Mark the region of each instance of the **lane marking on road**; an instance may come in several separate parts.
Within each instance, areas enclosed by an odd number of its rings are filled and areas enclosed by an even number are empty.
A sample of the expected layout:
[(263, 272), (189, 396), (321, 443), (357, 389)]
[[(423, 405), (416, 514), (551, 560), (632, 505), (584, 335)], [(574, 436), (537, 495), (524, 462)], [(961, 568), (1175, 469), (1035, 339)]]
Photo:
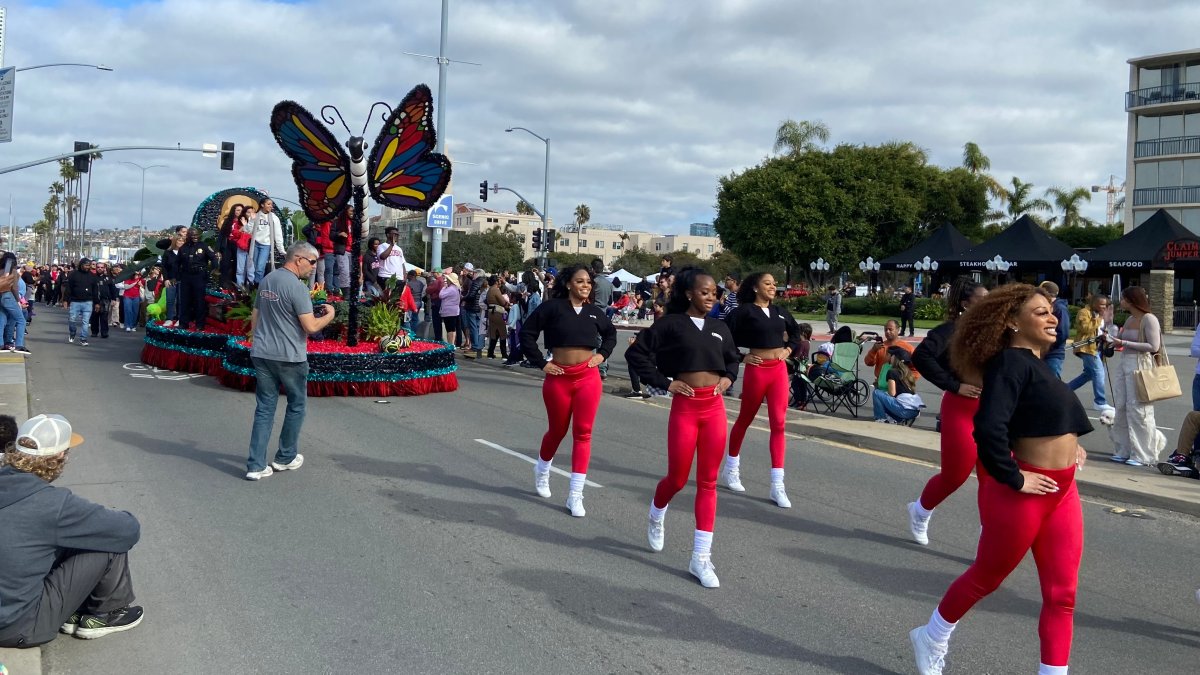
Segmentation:
[[(519, 452), (512, 450), (498, 444), (482, 439), (474, 439), (476, 442), (529, 462), (531, 464), (536, 464), (536, 459)], [(556, 467), (551, 466), (551, 471), (560, 475), (570, 478), (572, 473)], [(590, 480), (585, 480), (585, 485), (596, 488), (604, 487), (603, 486)]]

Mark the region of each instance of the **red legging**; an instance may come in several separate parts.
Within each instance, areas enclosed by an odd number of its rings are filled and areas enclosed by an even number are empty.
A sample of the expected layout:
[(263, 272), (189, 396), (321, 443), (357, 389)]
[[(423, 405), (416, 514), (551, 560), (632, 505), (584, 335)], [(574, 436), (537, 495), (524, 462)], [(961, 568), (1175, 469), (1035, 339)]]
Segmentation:
[(575, 365), (563, 367), (563, 375), (546, 375), (543, 386), (543, 397), (547, 412), (548, 428), (541, 441), (540, 458), (544, 461), (550, 461), (554, 456), (560, 443), (570, 427), (572, 431), (572, 473), (587, 473), (590, 456), (592, 431), (602, 393), (602, 385), (598, 368), (589, 366), (585, 362)]
[(691, 470), (693, 457), (698, 455), (699, 459), (696, 473), (697, 491), (695, 502), (696, 530), (713, 532), (716, 509), (716, 481), (725, 446), (727, 422), (723, 396), (714, 394), (715, 387), (694, 387), (694, 397), (673, 394), (668, 429), (668, 473), (658, 484), (653, 501), (655, 508), (665, 508), (671, 500), (687, 483)]
[(769, 360), (757, 365), (747, 365), (744, 372), (740, 411), (731, 433), (729, 441), (729, 456), (738, 458), (747, 429), (760, 409), (764, 396), (767, 404), (770, 432), (769, 444), (772, 468), (780, 469), (784, 468), (786, 449), (785, 427), (787, 406), (789, 394), (789, 381), (786, 364), (783, 360)]
[(975, 563), (949, 587), (939, 606), (939, 612), (948, 622), (957, 622), (981, 599), (995, 590), (1016, 567), (1031, 548), (1038, 571), (1043, 600), (1039, 624), (1042, 664), (1064, 667), (1068, 664), (1073, 634), (1073, 621), (1078, 575), (1083, 546), (1083, 527), (1081, 505), (1074, 477), (1075, 469), (1049, 470), (1018, 462), (1022, 469), (1043, 474), (1057, 481), (1059, 492), (1048, 495), (1027, 495), (997, 482), (989, 475), (981, 476), (979, 500), (982, 529)]
[(928, 481), (920, 497), (920, 506), (931, 511), (966, 482), (977, 462), (977, 448), (973, 436), (974, 418), (979, 406), (979, 399), (961, 396), (952, 392), (945, 392), (941, 406), (941, 437), (940, 442), (941, 472)]

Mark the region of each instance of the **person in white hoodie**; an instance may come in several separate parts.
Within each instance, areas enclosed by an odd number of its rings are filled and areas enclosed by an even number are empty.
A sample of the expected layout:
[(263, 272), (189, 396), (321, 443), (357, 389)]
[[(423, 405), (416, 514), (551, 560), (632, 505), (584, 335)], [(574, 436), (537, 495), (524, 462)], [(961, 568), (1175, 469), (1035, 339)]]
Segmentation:
[(254, 268), (254, 285), (260, 284), (267, 272), (268, 261), (271, 260), (271, 269), (275, 268), (270, 254), (273, 250), (280, 256), (285, 255), (285, 250), (281, 224), (278, 216), (274, 211), (273, 201), (269, 197), (263, 199), (260, 203), (259, 214), (250, 222), (251, 244), (250, 258), (253, 262)]

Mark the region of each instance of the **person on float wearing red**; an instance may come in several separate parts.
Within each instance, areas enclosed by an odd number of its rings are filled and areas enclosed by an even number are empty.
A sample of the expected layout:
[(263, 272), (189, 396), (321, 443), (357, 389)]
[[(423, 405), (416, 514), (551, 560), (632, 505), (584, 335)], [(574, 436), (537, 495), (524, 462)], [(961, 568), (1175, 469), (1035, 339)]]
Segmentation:
[(912, 357), (913, 365), (928, 381), (944, 391), (940, 412), (940, 453), (941, 471), (927, 482), (918, 500), (907, 505), (911, 535), (921, 545), (928, 545), (928, 524), (934, 509), (966, 482), (975, 466), (977, 454), (972, 434), (975, 414), (978, 409), (981, 390), (977, 381), (963, 381), (952, 368), (950, 345), (960, 318), (975, 303), (987, 296), (988, 292), (984, 286), (967, 278), (959, 278), (953, 285), (947, 299), (947, 321), (931, 330), (914, 351)]
[(719, 581), (711, 561), (711, 548), (716, 509), (716, 481), (726, 442), (726, 416), (723, 395), (737, 377), (740, 356), (726, 322), (708, 316), (717, 298), (716, 284), (712, 276), (695, 267), (677, 271), (663, 317), (641, 332), (626, 353), (626, 360), (646, 383), (669, 391), (673, 394), (668, 426), (668, 473), (658, 484), (650, 506), (648, 536), (651, 550), (662, 551), (665, 538), (665, 514), (670, 501), (687, 484), (694, 457), (698, 457), (695, 515), (696, 526), (689, 570), (705, 588), (718, 588)]
[(1042, 354), (1057, 340), (1057, 319), (1047, 292), (1026, 284), (1010, 284), (996, 290), (962, 318), (951, 347), (953, 369), (969, 380), (982, 380), (983, 386), (974, 432), (982, 468), (978, 498), (982, 527), (975, 563), (950, 586), (928, 624), (910, 632), (919, 672), (923, 675), (940, 675), (950, 636), (957, 622), (982, 598), (994, 591), (1032, 549), (1040, 580), (1043, 600), (1038, 633), (1042, 642), (1039, 675), (1066, 675), (1071, 647), (1078, 572), (1083, 548), (1083, 525), (1081, 505), (1074, 477), (1087, 458), (1077, 438), (1093, 429), (1079, 400), (1042, 359)]
[(732, 430), (722, 478), (726, 486), (733, 491), (742, 493), (745, 489), (740, 480), (740, 451), (747, 430), (766, 398), (770, 430), (771, 484), (770, 498), (781, 508), (791, 508), (784, 484), (784, 466), (786, 450), (785, 424), (789, 393), (789, 379), (786, 361), (799, 347), (801, 337), (798, 325), (790, 313), (772, 305), (776, 294), (776, 282), (770, 273), (754, 273), (745, 278), (737, 292), (737, 306), (725, 317), (737, 347), (749, 350), (742, 360), (746, 364), (739, 415)]
[[(598, 366), (610, 356), (616, 344), (616, 330), (600, 307), (593, 302), (593, 274), (586, 266), (572, 265), (563, 270), (549, 300), (541, 303), (525, 321), (520, 334), (520, 343), (526, 359), (547, 374), (543, 386), (543, 396), (548, 416), (548, 429), (542, 439), (539, 458), (534, 468), (536, 492), (543, 498), (551, 497), (549, 478), (552, 459), (570, 426), (572, 433), (572, 471), (566, 507), (574, 517), (584, 517), (583, 493), (590, 456), (592, 430), (602, 392), (602, 385)], [(546, 349), (552, 353), (552, 361), (547, 361), (538, 345), (538, 334), (544, 334)]]

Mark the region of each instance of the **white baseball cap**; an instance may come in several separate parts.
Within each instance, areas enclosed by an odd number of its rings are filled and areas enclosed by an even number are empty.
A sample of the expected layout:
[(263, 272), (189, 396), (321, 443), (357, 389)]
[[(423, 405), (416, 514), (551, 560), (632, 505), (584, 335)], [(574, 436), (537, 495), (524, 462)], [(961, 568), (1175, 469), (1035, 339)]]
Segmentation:
[(27, 420), (19, 426), (15, 449), (24, 454), (39, 457), (45, 457), (57, 455), (84, 442), (83, 436), (74, 433), (69, 422), (65, 417), (55, 414), (40, 414)]
[(464, 264), (463, 268), (466, 270), (471, 271), (475, 271), (475, 267), (472, 263), (468, 262)]

